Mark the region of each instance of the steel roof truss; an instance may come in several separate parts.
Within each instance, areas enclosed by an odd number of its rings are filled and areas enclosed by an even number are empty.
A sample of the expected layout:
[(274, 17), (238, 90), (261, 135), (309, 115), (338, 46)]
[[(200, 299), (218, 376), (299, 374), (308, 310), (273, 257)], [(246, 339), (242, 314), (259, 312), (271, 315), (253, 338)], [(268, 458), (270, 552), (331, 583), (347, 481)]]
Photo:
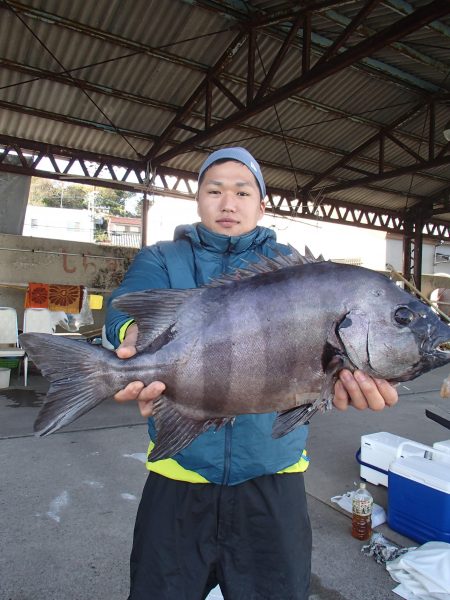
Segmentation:
[[(343, 182), (333, 185), (322, 187), (325, 193), (329, 193), (358, 186), (362, 186), (390, 179), (394, 177), (417, 172), (425, 172), (429, 169), (450, 164), (447, 154), (449, 143), (442, 146), (436, 142), (435, 129), (435, 102), (425, 101), (397, 118), (395, 122), (382, 128), (379, 133), (373, 136), (338, 161), (334, 165), (312, 179), (303, 189), (304, 193), (318, 188), (318, 184), (326, 178), (330, 177), (339, 169), (358, 170), (347, 164), (351, 159), (356, 159), (372, 145), (378, 144), (378, 153), (379, 161), (378, 174), (367, 173), (365, 178)], [(394, 130), (411, 118), (425, 106), (428, 106), (428, 139), (425, 140), (426, 144), (425, 152), (421, 155), (398, 137), (402, 135), (402, 130)], [(413, 163), (407, 166), (396, 167), (385, 170), (385, 141), (386, 137), (414, 159)]]
[[(148, 153), (146, 159), (152, 162), (156, 154), (168, 141), (169, 137), (175, 129), (181, 125), (184, 119), (188, 118), (198, 102), (207, 94), (212, 94), (211, 85), (225, 67), (233, 58), (243, 44), (245, 43), (246, 35), (240, 32), (234, 39), (215, 64), (208, 72), (200, 84), (185, 103), (178, 111), (163, 133), (161, 134)], [(210, 104), (207, 100), (206, 104), (205, 115), (210, 109)], [(205, 116), (205, 122), (209, 120)]]
[[(385, 29), (367, 38), (339, 54), (331, 57), (321, 65), (316, 65), (311, 69), (275, 90), (255, 99), (243, 110), (238, 110), (228, 117), (161, 154), (152, 153), (153, 164), (160, 164), (190, 149), (197, 144), (201, 144), (216, 134), (224, 131), (234, 125), (241, 123), (251, 116), (258, 114), (297, 93), (308, 88), (329, 76), (356, 63), (363, 58), (371, 55), (389, 44), (402, 38), (422, 27), (431, 21), (448, 13), (448, 0), (434, 0), (428, 4), (419, 8), (413, 13), (401, 19)], [(203, 86), (201, 92), (205, 93)]]
[[(366, 150), (376, 143), (380, 143), (379, 155), (381, 158), (380, 164), (384, 168), (384, 135), (410, 119), (425, 106), (427, 101), (423, 100), (408, 110), (398, 117), (390, 124), (383, 127), (375, 134), (339, 160), (333, 165), (321, 173), (315, 176), (303, 189), (304, 192), (308, 192), (316, 187), (324, 179), (330, 176), (337, 170), (345, 166), (347, 162), (359, 156), (362, 152)], [(378, 170), (380, 171), (380, 166)]]
[(450, 165), (450, 154), (448, 155), (440, 154), (440, 156), (430, 160), (421, 159), (409, 165), (401, 167), (373, 175), (373, 174), (366, 177), (350, 181), (343, 182), (322, 188), (323, 193), (327, 193), (327, 194), (355, 187), (363, 187), (375, 183), (402, 176), (420, 172), (423, 170), (436, 168), (448, 165)]
[(370, 13), (382, 0), (369, 0), (348, 24), (344, 31), (340, 34), (329, 48), (324, 53), (316, 64), (319, 65), (325, 62), (330, 58), (335, 55), (338, 51), (346, 42), (353, 33)]
[[(145, 181), (145, 174), (140, 164), (132, 165), (111, 157), (107, 160), (103, 157), (96, 157), (87, 152), (83, 158), (78, 154), (70, 156), (71, 149), (55, 148), (53, 154), (49, 146), (40, 147), (37, 143), (23, 142), (23, 146), (0, 135), (0, 142), (3, 146), (0, 156), (0, 170), (28, 175), (57, 179), (64, 181), (68, 180), (118, 189), (153, 192), (160, 194), (186, 198), (194, 196), (195, 182), (194, 174), (161, 166), (150, 187)], [(268, 190), (268, 211), (280, 215), (338, 223), (399, 233), (404, 233), (404, 216), (393, 211), (347, 203), (321, 195), (310, 201), (301, 200), (296, 194), (289, 193), (284, 190)], [(424, 224), (424, 235), (438, 239), (450, 239), (449, 223), (430, 221)], [(444, 210), (442, 194), (429, 199), (428, 211), (432, 211), (434, 202)], [(74, 172), (77, 163), (85, 175)], [(43, 158), (49, 159), (49, 166), (41, 165)], [(105, 171), (109, 173), (110, 179), (100, 177)], [(445, 197), (448, 201), (449, 188)]]

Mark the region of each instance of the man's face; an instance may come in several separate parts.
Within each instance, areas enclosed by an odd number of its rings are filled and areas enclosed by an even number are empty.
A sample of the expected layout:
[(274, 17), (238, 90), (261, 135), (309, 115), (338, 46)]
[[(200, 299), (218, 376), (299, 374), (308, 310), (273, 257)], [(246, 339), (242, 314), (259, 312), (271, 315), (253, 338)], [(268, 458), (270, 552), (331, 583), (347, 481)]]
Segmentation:
[(223, 163), (213, 164), (206, 172), (199, 188), (197, 197), (198, 203), (198, 214), (203, 224), (211, 231), (229, 236), (236, 236), (244, 234), (254, 229), (264, 213), (265, 206), (262, 200), (258, 184), (254, 176), (248, 168), (240, 162), (228, 161)]

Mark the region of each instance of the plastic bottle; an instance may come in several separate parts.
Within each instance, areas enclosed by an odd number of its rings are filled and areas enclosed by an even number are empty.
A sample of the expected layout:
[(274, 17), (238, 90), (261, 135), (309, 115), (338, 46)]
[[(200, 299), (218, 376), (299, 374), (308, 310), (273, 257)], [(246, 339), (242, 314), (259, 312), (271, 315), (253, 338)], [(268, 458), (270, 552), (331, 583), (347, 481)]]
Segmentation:
[(366, 488), (366, 484), (362, 482), (359, 488), (355, 493), (352, 500), (352, 536), (357, 539), (364, 541), (369, 539), (371, 537), (372, 529), (372, 514), (373, 498), (369, 491)]

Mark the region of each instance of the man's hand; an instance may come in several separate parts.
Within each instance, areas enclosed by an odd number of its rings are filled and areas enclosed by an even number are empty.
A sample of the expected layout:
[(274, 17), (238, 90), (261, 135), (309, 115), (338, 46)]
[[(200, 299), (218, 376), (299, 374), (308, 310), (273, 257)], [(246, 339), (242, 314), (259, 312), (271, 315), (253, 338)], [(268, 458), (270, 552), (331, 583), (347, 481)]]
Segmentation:
[(389, 383), (385, 380), (372, 378), (361, 371), (356, 371), (352, 374), (349, 370), (343, 369), (339, 374), (339, 378), (335, 386), (335, 394), (333, 402), (334, 406), (340, 410), (347, 410), (348, 406), (352, 406), (359, 410), (363, 410), (369, 408), (376, 411), (379, 411), (396, 404), (398, 400), (398, 395), (396, 389)]
[[(157, 399), (164, 391), (166, 386), (163, 382), (155, 381), (146, 386), (142, 381), (132, 381), (124, 388), (115, 394), (114, 399), (118, 402), (124, 402), (137, 400), (140, 412), (143, 417), (150, 417), (153, 413), (153, 401)], [(136, 324), (133, 324), (128, 327), (124, 340), (116, 350), (117, 356), (122, 359), (130, 358), (136, 354), (136, 345), (138, 334), (138, 328)]]

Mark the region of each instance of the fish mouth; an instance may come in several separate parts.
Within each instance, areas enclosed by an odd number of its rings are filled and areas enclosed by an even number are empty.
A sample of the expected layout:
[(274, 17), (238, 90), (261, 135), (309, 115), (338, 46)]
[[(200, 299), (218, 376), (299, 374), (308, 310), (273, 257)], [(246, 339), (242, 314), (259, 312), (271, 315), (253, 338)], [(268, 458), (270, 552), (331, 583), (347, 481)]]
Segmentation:
[(434, 343), (430, 343), (425, 346), (427, 347), (422, 347), (422, 354), (423, 358), (429, 365), (433, 365), (432, 368), (438, 366), (442, 366), (446, 364), (450, 363), (450, 339), (443, 341), (441, 339)]
[(441, 342), (436, 345), (431, 349), (431, 353), (435, 353), (449, 356), (450, 358), (450, 340), (448, 340), (444, 342)]

